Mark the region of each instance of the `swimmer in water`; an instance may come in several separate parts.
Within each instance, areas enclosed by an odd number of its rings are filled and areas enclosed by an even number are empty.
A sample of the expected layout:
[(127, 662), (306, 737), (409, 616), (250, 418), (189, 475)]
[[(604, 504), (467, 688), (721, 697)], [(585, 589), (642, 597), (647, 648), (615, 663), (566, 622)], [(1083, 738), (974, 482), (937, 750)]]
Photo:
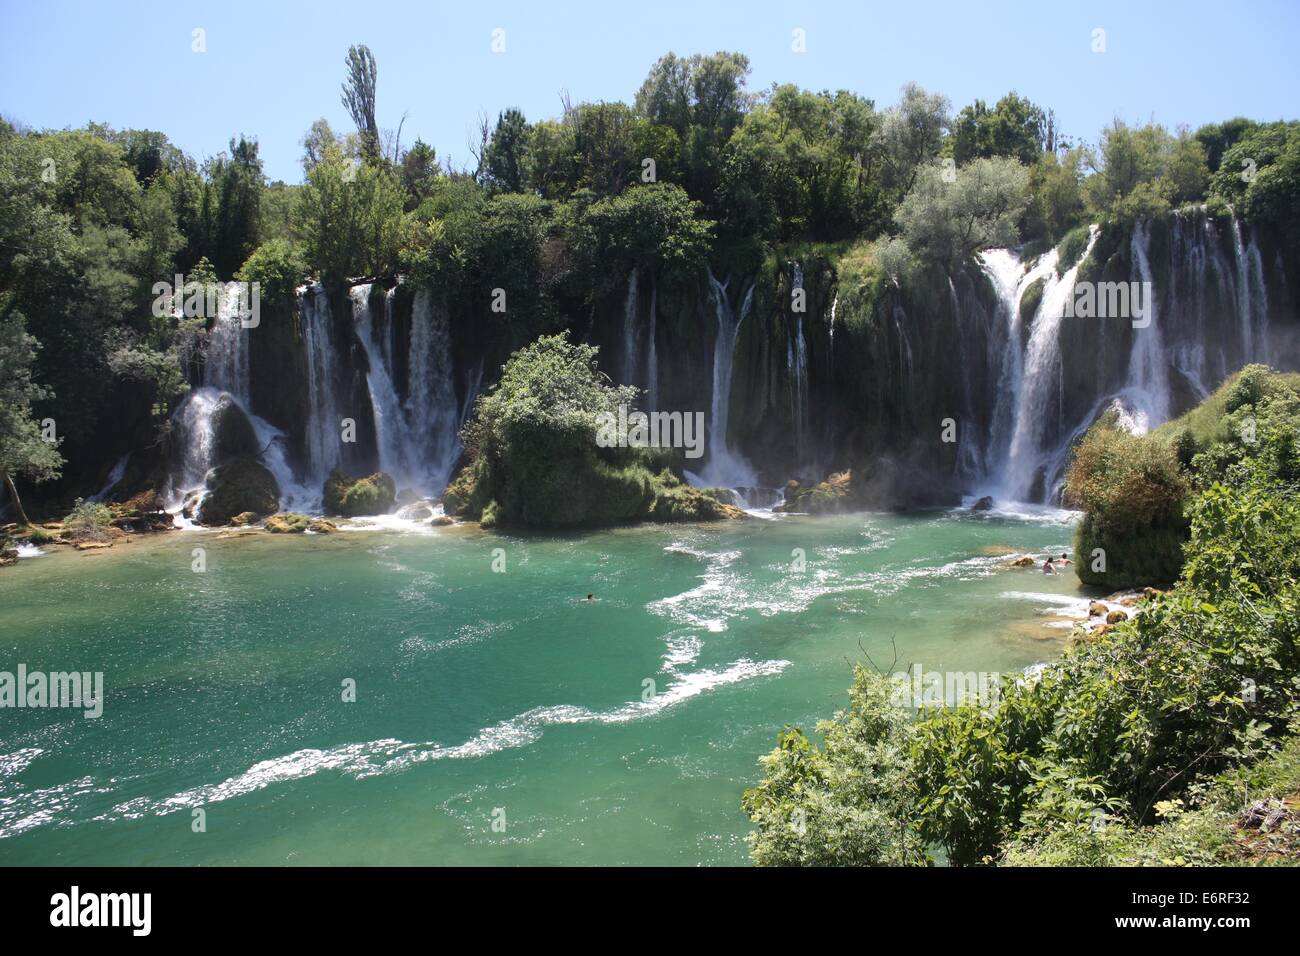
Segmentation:
[(594, 602), (594, 596), (592, 593), (588, 593), (585, 599), (588, 602)]
[(1050, 556), (1044, 563), (1042, 570), (1044, 574), (1056, 574)]

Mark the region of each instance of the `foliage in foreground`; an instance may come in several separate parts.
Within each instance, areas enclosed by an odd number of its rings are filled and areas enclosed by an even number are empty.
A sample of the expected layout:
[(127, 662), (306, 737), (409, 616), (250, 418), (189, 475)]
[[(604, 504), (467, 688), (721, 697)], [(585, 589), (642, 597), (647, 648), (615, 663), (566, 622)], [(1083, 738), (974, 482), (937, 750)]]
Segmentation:
[(1238, 473), (1247, 458), (1282, 483), (1300, 480), (1300, 462), (1293, 438), (1300, 418), (1300, 375), (1277, 373), (1262, 365), (1250, 365), (1233, 376), (1200, 405), (1147, 436), (1133, 435), (1118, 427), (1113, 412), (1103, 417), (1076, 447), (1065, 487), (1065, 502), (1086, 512), (1076, 531), (1079, 577), (1084, 583), (1115, 588), (1174, 582), (1182, 565), (1191, 492)]
[[(1213, 443), (1197, 456), (1204, 476), (1213, 472), (1189, 503), (1190, 534), (1181, 575), (1173, 591), (1144, 600), (1134, 618), (1096, 637), (1078, 639), (1057, 662), (1003, 690), (1000, 704), (986, 711), (971, 703), (931, 712), (910, 723), (883, 722), (878, 715), (888, 704), (885, 684), (859, 673), (850, 707), (819, 728), (826, 742), (818, 748), (796, 729), (783, 732), (778, 748), (762, 760), (766, 778), (743, 799), (757, 828), (750, 837), (754, 860), (768, 864), (900, 862), (914, 840), (960, 865), (993, 862), (1010, 849), (1017, 860), (1041, 847), (1056, 849), (1091, 845), (1099, 822), (1131, 830), (1152, 825), (1173, 800), (1193, 807), (1205, 797), (1207, 780), (1270, 756), (1300, 715), (1300, 486), (1296, 478), (1300, 415), (1267, 411), (1257, 372), (1251, 372), (1238, 392), (1258, 397), (1253, 414), (1265, 424), (1254, 443)], [(877, 771), (870, 755), (841, 744), (847, 738), (890, 748), (888, 772)], [(876, 729), (865, 738), (859, 727)]]
[(1160, 822), (1150, 827), (1135, 827), (1119, 821), (1106, 821), (1104, 826), (1056, 830), (1034, 844), (1010, 843), (1001, 864), (1014, 866), (1187, 866), (1300, 865), (1300, 736), (1292, 736), (1278, 754), (1255, 764), (1233, 770), (1208, 784), (1192, 809), (1187, 800), (1169, 800), (1156, 805)]

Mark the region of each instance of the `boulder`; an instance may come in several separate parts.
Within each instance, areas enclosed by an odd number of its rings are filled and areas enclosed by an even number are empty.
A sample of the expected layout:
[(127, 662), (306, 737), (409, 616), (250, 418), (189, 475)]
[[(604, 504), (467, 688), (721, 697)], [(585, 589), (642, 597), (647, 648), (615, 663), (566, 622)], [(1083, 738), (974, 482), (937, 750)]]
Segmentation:
[(223, 394), (217, 401), (211, 414), (214, 460), (221, 462), (232, 458), (257, 456), (261, 450), (255, 431), (247, 414), (231, 396)]
[(266, 519), (265, 528), (268, 532), (280, 534), (305, 532), (308, 528), (311, 520), (308, 516), (300, 513), (278, 513)]
[(417, 500), (401, 506), (396, 513), (398, 517), (408, 520), (420, 521), (432, 518), (435, 513), (435, 503), (424, 500)]
[(87, 539), (75, 542), (74, 546), (76, 550), (81, 551), (106, 549), (112, 547), (112, 541)]
[(1009, 566), (1016, 568), (1033, 567), (1038, 563), (1034, 557), (1027, 555), (1022, 555), (1009, 562)]
[(429, 520), (429, 525), (440, 527), (453, 525), (455, 520), (445, 514), (443, 515), (436, 515)]
[(850, 469), (829, 475), (825, 480), (816, 483), (794, 480), (787, 482), (784, 501), (775, 507), (773, 511), (818, 514), (836, 513), (853, 510), (858, 507), (857, 494), (859, 489), (855, 487), (854, 474)]
[(0, 567), (10, 566), (16, 564), (18, 560), (18, 553), (16, 549), (0, 550)]
[(1105, 616), (1108, 612), (1108, 606), (1102, 602), (1095, 601), (1090, 603), (1088, 610), (1089, 617)]
[(261, 516), (251, 511), (246, 511), (234, 516), (230, 520), (230, 525), (237, 527), (245, 527), (254, 524), (259, 520)]
[(263, 466), (252, 458), (243, 457), (232, 459), (214, 468), (207, 478), (208, 495), (198, 504), (196, 515), (199, 522), (206, 525), (227, 525), (234, 516), (249, 512), (260, 515), (276, 513), (279, 507), (279, 489), (275, 477)]
[(994, 499), (990, 496), (984, 496), (977, 500), (972, 507), (972, 511), (980, 512), (981, 511), (988, 511), (992, 509), (994, 504)]
[(360, 478), (350, 478), (336, 469), (326, 481), (324, 487), (324, 507), (327, 514), (349, 517), (386, 514), (392, 510), (396, 497), (395, 483), (391, 477), (381, 472)]
[(1118, 609), (1109, 612), (1106, 616), (1106, 625), (1113, 625), (1127, 620), (1128, 616), (1127, 612)]
[(685, 485), (679, 485), (661, 491), (654, 498), (647, 518), (652, 521), (666, 523), (748, 518), (748, 514), (734, 505), (721, 501), (707, 490)]
[(115, 526), (132, 531), (157, 531), (171, 529), (174, 525), (173, 518), (165, 509), (165, 505), (155, 489), (149, 488), (141, 491), (124, 501), (109, 505)]
[(306, 530), (313, 533), (322, 534), (329, 534), (337, 532), (338, 528), (334, 523), (322, 518), (317, 518), (310, 521)]

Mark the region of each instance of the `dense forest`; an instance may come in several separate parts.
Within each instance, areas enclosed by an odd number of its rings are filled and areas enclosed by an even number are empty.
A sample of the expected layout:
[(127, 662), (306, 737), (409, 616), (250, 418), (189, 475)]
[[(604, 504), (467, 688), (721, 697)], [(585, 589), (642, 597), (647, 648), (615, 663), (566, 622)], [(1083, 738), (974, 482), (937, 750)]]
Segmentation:
[[(662, 56), (630, 102), (565, 103), (558, 118), (530, 120), (514, 109), (481, 123), (467, 168), (443, 164), (428, 145), (379, 126), (379, 70), (367, 47), (348, 51), (341, 97), (357, 129), (340, 133), (320, 119), (303, 135), (302, 183), (267, 182), (254, 135), (234, 134), (228, 151), (199, 163), (160, 132), (92, 125), (76, 130), (34, 130), (0, 121), (0, 470), (9, 493), (65, 507), (95, 489), (121, 450), (159, 448), (210, 332), (210, 319), (154, 308), (154, 284), (181, 273), (187, 282), (258, 281), (265, 307), (291, 315), (295, 290), (310, 278), (336, 289), (360, 278), (403, 277), (472, 315), (499, 360), (544, 334), (567, 331), (581, 338), (593, 312), (636, 267), (658, 277), (661, 300), (706, 273), (753, 274), (781, 258), (821, 256), (832, 271), (864, 288), (898, 285), (919, 270), (956, 274), (978, 251), (992, 246), (1083, 247), (1089, 223), (1129, 224), (1202, 203), (1212, 217), (1228, 209), (1286, 252), (1285, 274), (1300, 276), (1300, 123), (1235, 119), (1193, 130), (1114, 122), (1092, 143), (1062, 131), (1052, 110), (1011, 92), (992, 105), (980, 100), (957, 109), (943, 96), (909, 83), (891, 106), (848, 91), (808, 91), (787, 84), (751, 92), (745, 55)], [(509, 308), (491, 308), (500, 289)]]

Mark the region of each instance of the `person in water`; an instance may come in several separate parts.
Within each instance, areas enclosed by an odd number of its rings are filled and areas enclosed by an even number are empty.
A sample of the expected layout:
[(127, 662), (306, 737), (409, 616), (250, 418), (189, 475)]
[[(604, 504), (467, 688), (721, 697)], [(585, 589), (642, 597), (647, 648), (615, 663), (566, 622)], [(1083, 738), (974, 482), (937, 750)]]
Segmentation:
[(1045, 562), (1042, 569), (1044, 574), (1052, 574), (1056, 573), (1053, 566), (1052, 559), (1049, 557)]
[(1060, 558), (1060, 565), (1066, 566), (1070, 564), (1067, 553), (1063, 553)]
[(588, 602), (594, 602), (594, 596), (592, 593), (588, 593), (585, 599)]

